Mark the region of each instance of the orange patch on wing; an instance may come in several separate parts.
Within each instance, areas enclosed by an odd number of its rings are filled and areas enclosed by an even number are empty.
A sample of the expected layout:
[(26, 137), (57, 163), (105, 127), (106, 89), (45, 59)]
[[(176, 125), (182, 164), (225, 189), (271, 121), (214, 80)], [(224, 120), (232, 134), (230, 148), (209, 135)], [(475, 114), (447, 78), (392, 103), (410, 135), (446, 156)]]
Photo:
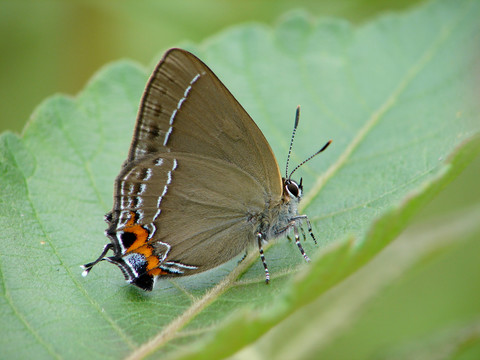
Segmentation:
[(127, 249), (126, 253), (134, 252), (140, 254), (144, 256), (147, 262), (147, 273), (152, 276), (165, 275), (169, 273), (157, 267), (161, 263), (158, 257), (153, 254), (153, 247), (147, 243), (149, 232), (140, 225), (136, 223), (135, 213), (131, 212), (130, 218), (125, 225), (124, 232), (129, 232), (135, 234), (136, 239), (131, 246)]
[(130, 218), (126, 224), (123, 231), (135, 234), (136, 239), (131, 246), (127, 249), (126, 254), (134, 251), (139, 253), (138, 249), (146, 244), (149, 235), (148, 231), (134, 221), (136, 221), (135, 213), (131, 212)]
[(155, 268), (159, 265), (160, 261), (158, 257), (154, 255), (147, 258), (147, 270), (151, 270)]
[(154, 276), (165, 275), (169, 273), (159, 268), (156, 268), (149, 270), (147, 273), (152, 276)]
[(134, 252), (143, 255), (146, 259), (152, 256), (153, 251), (151, 246), (147, 244), (145, 244), (137, 248), (133, 251), (133, 250), (130, 252)]

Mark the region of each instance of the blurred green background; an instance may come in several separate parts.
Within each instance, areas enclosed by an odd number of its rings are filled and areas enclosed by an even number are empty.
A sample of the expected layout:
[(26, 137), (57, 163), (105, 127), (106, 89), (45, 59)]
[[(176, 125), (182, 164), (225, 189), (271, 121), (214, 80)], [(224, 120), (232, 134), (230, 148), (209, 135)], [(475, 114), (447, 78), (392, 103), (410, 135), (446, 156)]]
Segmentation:
[(285, 12), (292, 9), (303, 8), (315, 16), (332, 16), (345, 18), (357, 24), (367, 21), (385, 11), (398, 11), (420, 1), (416, 0), (346, 0), (326, 1), (302, 0), (298, 1), (284, 0), (198, 0), (194, 1), (148, 0), (137, 1), (119, 0), (18, 0), (14, 1), (0, 0), (0, 82), (0, 132), (10, 130), (20, 133), (35, 107), (45, 98), (55, 93), (64, 93), (74, 95), (81, 90), (90, 77), (104, 64), (122, 58), (129, 58), (144, 64), (151, 64), (154, 57), (166, 48), (177, 45), (184, 41), (200, 42), (227, 27), (244, 22), (253, 21), (271, 25)]

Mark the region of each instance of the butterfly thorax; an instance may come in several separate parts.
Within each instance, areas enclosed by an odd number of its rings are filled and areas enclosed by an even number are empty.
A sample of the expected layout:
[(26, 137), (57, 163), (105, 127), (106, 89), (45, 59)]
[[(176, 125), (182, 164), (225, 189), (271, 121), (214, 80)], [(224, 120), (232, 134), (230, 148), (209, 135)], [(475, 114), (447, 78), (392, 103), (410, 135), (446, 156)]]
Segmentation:
[(280, 202), (273, 204), (271, 204), (261, 213), (256, 218), (258, 225), (255, 231), (256, 233), (260, 233), (265, 241), (277, 238), (287, 233), (295, 222), (295, 219), (298, 215), (298, 205), (301, 199), (302, 191), (302, 187), (292, 180), (283, 178), (283, 193)]

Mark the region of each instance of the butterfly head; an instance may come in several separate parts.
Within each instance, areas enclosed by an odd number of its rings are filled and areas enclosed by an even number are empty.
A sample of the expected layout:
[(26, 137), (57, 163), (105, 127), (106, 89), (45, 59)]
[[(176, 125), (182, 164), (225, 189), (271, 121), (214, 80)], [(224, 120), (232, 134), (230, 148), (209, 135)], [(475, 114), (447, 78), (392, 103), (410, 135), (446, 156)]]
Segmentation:
[(303, 192), (302, 177), (298, 183), (295, 181), (291, 179), (283, 179), (284, 187), (284, 192), (289, 198), (293, 198), (299, 200), (301, 199)]
[(303, 165), (310, 160), (320, 153), (324, 151), (330, 144), (333, 140), (330, 140), (319, 150), (296, 166), (289, 174), (288, 171), (288, 167), (294, 139), (297, 127), (299, 122), (300, 110), (300, 106), (297, 106), (296, 112), (294, 128), (292, 133), (291, 140), (286, 163), (285, 178), (283, 178), (284, 192), (284, 196), (295, 199), (298, 201), (301, 199), (303, 192), (302, 179), (301, 177), (299, 183), (291, 179), (292, 175)]

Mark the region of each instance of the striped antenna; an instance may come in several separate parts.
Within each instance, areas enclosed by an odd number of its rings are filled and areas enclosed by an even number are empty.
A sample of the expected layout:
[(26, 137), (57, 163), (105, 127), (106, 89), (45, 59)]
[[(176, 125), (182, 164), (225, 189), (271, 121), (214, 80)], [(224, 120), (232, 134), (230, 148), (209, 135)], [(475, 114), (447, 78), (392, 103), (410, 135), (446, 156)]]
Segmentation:
[(293, 145), (294, 138), (296, 133), (296, 130), (298, 126), (300, 113), (300, 105), (298, 105), (296, 109), (296, 113), (294, 127), (291, 138), (291, 140), (287, 157), (286, 165), (286, 169), (285, 174), (287, 179), (288, 172), (288, 168), (291, 152)]
[(331, 144), (332, 140), (329, 140), (322, 148), (312, 155), (303, 161), (298, 165), (297, 165), (287, 178), (288, 179), (290, 179), (294, 172), (303, 165), (307, 162), (309, 161), (317, 155), (322, 152)]

